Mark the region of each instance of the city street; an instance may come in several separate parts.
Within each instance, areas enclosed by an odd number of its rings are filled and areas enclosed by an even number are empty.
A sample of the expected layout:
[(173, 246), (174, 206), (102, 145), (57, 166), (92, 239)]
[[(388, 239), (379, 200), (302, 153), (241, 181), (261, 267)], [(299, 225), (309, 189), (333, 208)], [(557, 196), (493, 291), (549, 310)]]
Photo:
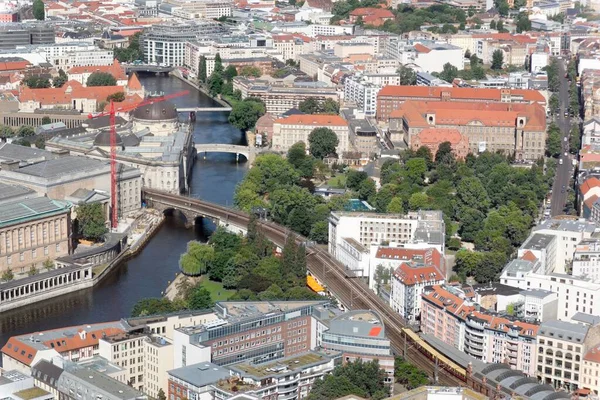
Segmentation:
[[(561, 139), (562, 149), (559, 159), (563, 159), (563, 165), (557, 164), (556, 176), (552, 190), (551, 205), (551, 216), (562, 215), (566, 203), (568, 186), (572, 171), (571, 159), (569, 155), (565, 158), (564, 153), (569, 151), (569, 144), (568, 140), (570, 128), (570, 117), (565, 117), (565, 113), (568, 109), (569, 101), (569, 83), (565, 77), (565, 68), (563, 62), (559, 62), (559, 76), (561, 83), (559, 95), (560, 105), (560, 110), (556, 122), (560, 128), (562, 133)], [(565, 143), (564, 138), (568, 138)]]

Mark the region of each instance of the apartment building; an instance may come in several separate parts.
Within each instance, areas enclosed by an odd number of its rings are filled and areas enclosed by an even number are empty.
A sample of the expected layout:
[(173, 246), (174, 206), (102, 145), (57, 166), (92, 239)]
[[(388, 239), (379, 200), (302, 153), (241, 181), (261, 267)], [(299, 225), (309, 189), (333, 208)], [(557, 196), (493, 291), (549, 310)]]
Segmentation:
[(99, 348), (99, 354), (110, 362), (125, 369), (125, 383), (141, 391), (144, 389), (144, 343), (146, 336), (144, 333), (122, 333), (100, 339), (98, 344)]
[(557, 294), (548, 290), (538, 289), (531, 289), (529, 290), (524, 290), (519, 292), (519, 300), (513, 304), (514, 308), (514, 315), (523, 320), (538, 323), (557, 319), (558, 303), (559, 299)]
[(399, 108), (405, 101), (409, 100), (426, 101), (430, 103), (435, 101), (444, 102), (452, 102), (495, 103), (528, 104), (536, 103), (546, 107), (546, 99), (539, 91), (533, 90), (511, 89), (485, 89), (454, 87), (432, 87), (410, 86), (385, 86), (379, 93), (377, 99), (378, 103), (377, 108), (377, 119), (381, 121), (387, 121), (391, 113)]
[(427, 249), (383, 248), (379, 248), (377, 252), (377, 259), (388, 259), (401, 260), (399, 266), (393, 270), (391, 277), (390, 306), (406, 320), (415, 323), (421, 312), (421, 295), (426, 287), (445, 283), (444, 258), (440, 252), (433, 248)]
[(433, 101), (405, 101), (399, 108), (389, 114), (389, 129), (392, 139), (403, 140), (411, 147), (414, 138), (423, 130), (429, 128), (456, 129), (462, 134), (468, 137), (470, 153), (476, 154), (485, 151), (495, 152), (500, 151), (506, 154), (514, 154), (517, 160), (536, 160), (544, 155), (546, 139), (546, 116), (544, 108), (537, 104), (518, 104)]
[(464, 51), (459, 47), (445, 42), (429, 40), (408, 40), (398, 36), (396, 37), (390, 37), (385, 44), (384, 56), (397, 60), (403, 65), (414, 65), (419, 71), (431, 73), (436, 72), (442, 72), (444, 64), (449, 63), (458, 69), (463, 69), (464, 57)]
[(143, 355), (144, 353), (142, 372), (143, 370), (143, 391), (153, 398), (158, 398), (158, 394), (161, 388), (164, 392), (168, 386), (168, 372), (173, 366), (173, 344), (166, 337), (158, 335), (152, 335), (146, 337), (143, 343)]
[[(9, 270), (19, 273), (27, 272), (33, 266), (40, 267), (48, 259), (53, 260), (71, 253), (71, 203), (34, 195), (30, 198), (6, 202), (3, 202), (0, 214), (0, 273)], [(0, 193), (0, 198), (11, 194), (8, 190)], [(1, 185), (5, 189), (14, 188), (8, 185)]]
[(359, 75), (355, 75), (347, 78), (344, 82), (344, 99), (345, 103), (352, 102), (356, 104), (359, 110), (361, 110), (367, 116), (372, 117), (376, 115), (377, 108), (377, 93), (381, 90), (381, 86), (368, 82)]
[(458, 288), (440, 285), (427, 287), (422, 295), (421, 316), (421, 329), (424, 334), (431, 335), (447, 344), (456, 348), (477, 359), (487, 363), (504, 363), (509, 365), (511, 369), (519, 370), (530, 376), (534, 376), (536, 357), (536, 336), (538, 329), (537, 325), (511, 319), (486, 312), (467, 299), (464, 293)]
[(338, 115), (314, 114), (298, 114), (275, 120), (273, 127), (272, 148), (277, 151), (286, 152), (296, 143), (303, 142), (308, 145), (308, 138), (312, 131), (317, 128), (327, 128), (332, 130), (336, 135), (338, 139), (338, 145), (336, 149), (337, 154), (341, 154), (349, 150), (349, 129), (347, 121)]
[(586, 336), (589, 328), (579, 324), (562, 321), (548, 321), (541, 324), (538, 330), (537, 341), (538, 352), (537, 359), (536, 377), (543, 383), (551, 385), (556, 388), (561, 388), (570, 391), (575, 391), (579, 386), (582, 371), (581, 366), (584, 353)]
[(270, 114), (276, 116), (280, 116), (291, 109), (297, 108), (302, 101), (311, 98), (321, 101), (328, 99), (338, 101), (338, 95), (335, 88), (327, 86), (319, 82), (300, 82), (286, 83), (282, 81), (271, 82), (260, 80), (252, 80), (242, 77), (235, 77), (233, 80), (233, 88), (242, 91), (242, 98), (251, 97), (256, 97), (261, 99), (266, 105), (266, 111)]
[(588, 239), (585, 239), (578, 243), (573, 256), (572, 267), (572, 275), (576, 277), (589, 279), (594, 282), (600, 282), (600, 241), (596, 238), (592, 238)]
[(55, 28), (53, 25), (42, 22), (40, 23), (29, 24), (19, 23), (4, 23), (0, 28), (0, 49), (13, 49), (20, 46), (55, 43)]
[(311, 39), (304, 35), (291, 33), (293, 34), (284, 34), (272, 35), (273, 46), (282, 56), (282, 61), (293, 60), (297, 60), (299, 55), (310, 52), (310, 45)]
[(159, 10), (175, 15), (179, 12), (179, 15), (186, 16), (190, 19), (194, 19), (198, 18), (210, 20), (222, 17), (228, 17), (232, 15), (232, 10), (233, 2), (230, 0), (205, 0), (197, 1), (175, 0), (164, 0), (159, 6)]

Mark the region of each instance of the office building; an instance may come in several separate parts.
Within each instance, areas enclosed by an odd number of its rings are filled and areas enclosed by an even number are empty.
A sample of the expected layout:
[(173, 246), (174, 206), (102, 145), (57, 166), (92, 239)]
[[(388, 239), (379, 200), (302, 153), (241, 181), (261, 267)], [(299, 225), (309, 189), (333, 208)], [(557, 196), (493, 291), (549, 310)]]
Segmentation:
[(399, 108), (389, 114), (389, 128), (392, 139), (405, 141), (409, 146), (413, 147), (413, 139), (425, 129), (431, 128), (440, 129), (456, 129), (461, 134), (467, 136), (470, 152), (476, 154), (486, 151), (496, 152), (500, 151), (508, 155), (514, 155), (517, 160), (536, 160), (544, 155), (546, 140), (546, 114), (544, 108), (537, 104), (522, 104), (488, 103), (441, 101), (414, 101), (410, 100), (404, 102)]
[(585, 239), (578, 243), (573, 256), (572, 267), (572, 275), (576, 277), (589, 279), (595, 282), (600, 282), (600, 241), (596, 238), (592, 238), (588, 239)]
[(0, 24), (0, 49), (13, 49), (18, 46), (22, 46), (53, 43), (55, 42), (55, 29), (51, 24), (41, 23), (32, 24), (10, 23)]
[(200, 20), (187, 23), (173, 23), (156, 25), (144, 30), (140, 38), (140, 44), (142, 48), (143, 55), (146, 62), (169, 66), (183, 66), (185, 59), (185, 50), (186, 42), (193, 41), (207, 36), (223, 34), (227, 30), (222, 25), (215, 21), (209, 20)]
[(377, 93), (381, 90), (381, 86), (368, 82), (359, 75), (355, 75), (347, 78), (344, 82), (344, 102), (354, 102), (360, 111), (364, 112), (366, 116), (372, 117), (376, 115), (377, 107)]
[(405, 101), (409, 100), (433, 102), (438, 101), (452, 102), (497, 103), (526, 104), (536, 103), (546, 107), (546, 99), (539, 91), (533, 90), (501, 89), (485, 89), (454, 87), (432, 87), (410, 86), (385, 86), (379, 93), (377, 99), (378, 103), (377, 108), (377, 119), (381, 121), (387, 121), (391, 113), (399, 108)]

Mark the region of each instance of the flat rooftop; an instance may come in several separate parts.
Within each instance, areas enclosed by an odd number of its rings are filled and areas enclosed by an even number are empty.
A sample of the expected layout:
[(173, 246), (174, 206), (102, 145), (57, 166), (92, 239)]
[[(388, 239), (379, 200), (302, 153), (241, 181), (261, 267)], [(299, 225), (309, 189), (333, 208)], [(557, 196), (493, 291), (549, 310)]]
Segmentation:
[(46, 197), (32, 198), (14, 201), (3, 204), (0, 208), (0, 227), (13, 225), (39, 218), (47, 217), (68, 212), (71, 208), (71, 203), (62, 201), (52, 200)]
[(24, 400), (32, 400), (36, 398), (49, 395), (50, 393), (38, 387), (34, 387), (27, 389), (23, 390), (13, 393), (13, 395), (18, 397)]
[(552, 235), (535, 233), (529, 237), (521, 247), (523, 249), (539, 250), (543, 250), (547, 248), (551, 242), (557, 238)]
[(308, 366), (321, 364), (329, 362), (330, 358), (322, 354), (314, 352), (309, 352), (300, 355), (282, 359), (274, 362), (261, 364), (240, 363), (229, 367), (232, 371), (251, 376), (259, 379), (271, 376), (276, 376), (287, 373), (287, 372), (302, 369)]

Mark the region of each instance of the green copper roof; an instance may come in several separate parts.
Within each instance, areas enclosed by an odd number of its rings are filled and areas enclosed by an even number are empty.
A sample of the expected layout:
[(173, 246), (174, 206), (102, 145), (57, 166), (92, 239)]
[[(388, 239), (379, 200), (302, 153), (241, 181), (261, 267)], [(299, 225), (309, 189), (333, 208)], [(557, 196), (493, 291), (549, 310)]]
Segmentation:
[(3, 227), (25, 222), (31, 220), (45, 217), (66, 212), (73, 206), (70, 202), (53, 200), (46, 197), (37, 197), (3, 204), (0, 208), (0, 227)]

